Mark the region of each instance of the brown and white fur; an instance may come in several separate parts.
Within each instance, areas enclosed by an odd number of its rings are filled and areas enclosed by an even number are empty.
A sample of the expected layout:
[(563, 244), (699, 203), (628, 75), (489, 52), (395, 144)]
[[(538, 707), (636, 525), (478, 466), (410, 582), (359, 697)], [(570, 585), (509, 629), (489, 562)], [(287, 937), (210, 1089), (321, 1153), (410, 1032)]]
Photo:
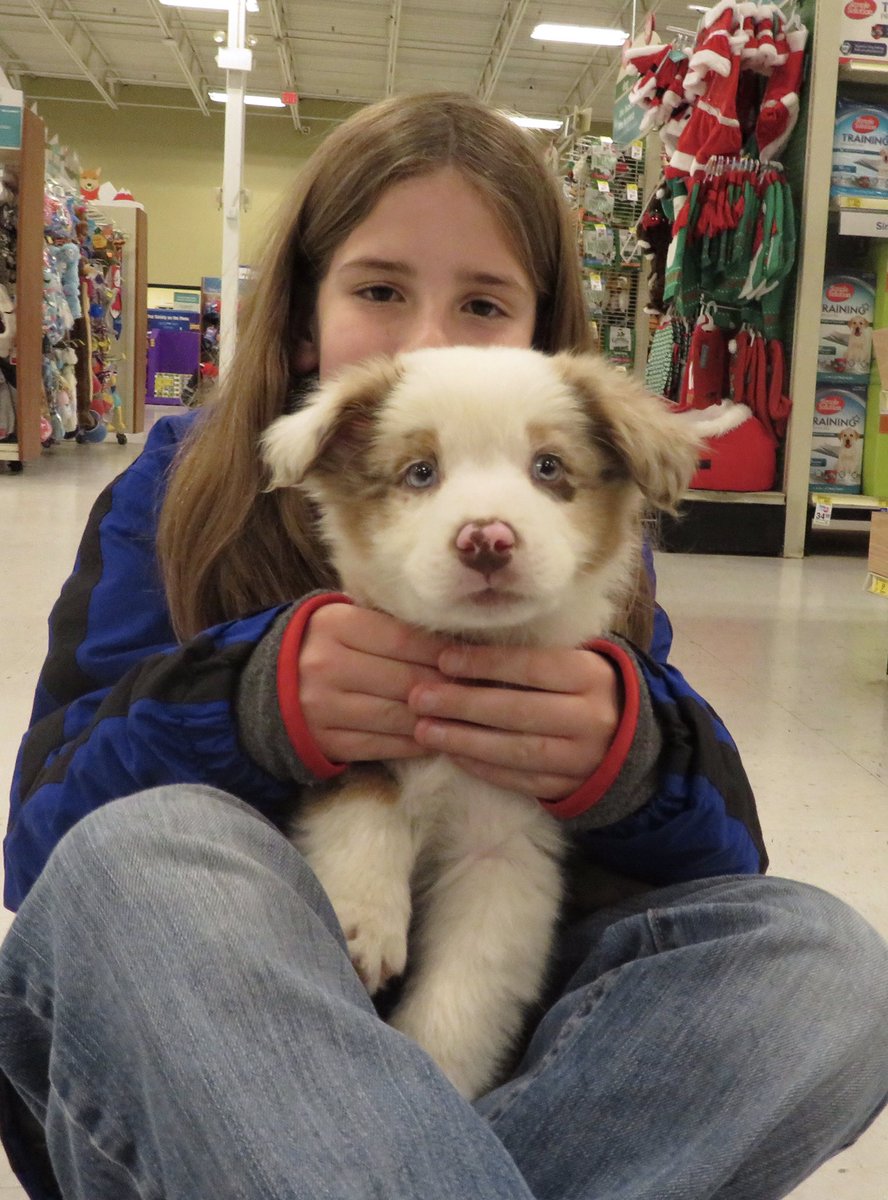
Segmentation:
[[(642, 512), (649, 505), (673, 510), (695, 467), (695, 443), (665, 406), (595, 356), (545, 355), (518, 348), (427, 349), (349, 369), (312, 395), (301, 410), (274, 422), (262, 439), (272, 487), (299, 486), (319, 504), (321, 529), (344, 589), (359, 603), (385, 611), (411, 624), (471, 642), (574, 647), (607, 631), (636, 577)], [(492, 1085), (519, 1033), (526, 1010), (540, 996), (562, 897), (562, 831), (537, 801), (470, 778), (440, 756), (353, 768), (302, 806), (293, 837), (323, 884), (344, 929), (353, 961), (371, 993), (409, 966), (403, 993), (390, 1022), (419, 1042), (467, 1097), (478, 1096)]]

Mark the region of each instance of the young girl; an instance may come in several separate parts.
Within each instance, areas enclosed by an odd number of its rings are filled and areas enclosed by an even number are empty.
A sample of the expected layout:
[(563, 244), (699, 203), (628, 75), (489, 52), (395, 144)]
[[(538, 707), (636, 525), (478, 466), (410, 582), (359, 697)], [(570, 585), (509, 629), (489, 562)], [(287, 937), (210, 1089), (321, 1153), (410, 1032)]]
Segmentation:
[[(8, 905), (19, 910), (0, 960), (0, 1056), (4, 1142), (31, 1197), (229, 1197), (625, 1199), (781, 1196), (865, 1128), (886, 1098), (886, 950), (875, 932), (837, 900), (803, 885), (768, 878), (754, 803), (734, 745), (716, 715), (666, 662), (671, 630), (661, 610), (626, 615), (633, 642), (615, 636), (608, 652), (462, 649), (343, 601), (297, 494), (265, 491), (257, 438), (315, 380), (375, 353), (461, 343), (584, 350), (587, 338), (574, 241), (556, 189), (531, 141), (503, 118), (464, 96), (432, 95), (384, 101), (344, 123), (306, 165), (258, 285), (221, 400), (203, 411), (157, 422), (140, 457), (96, 502), (75, 565), (50, 619), (50, 648), (16, 770), (6, 851)], [(381, 1022), (348, 959), (342, 932), (314, 877), (278, 828), (301, 791), (354, 761), (433, 753), (450, 754), (467, 773), (534, 795), (570, 832), (575, 850), (573, 889), (548, 999), (508, 1080), (470, 1107), (418, 1047)], [(601, 873), (621, 884), (603, 909), (591, 903)]]

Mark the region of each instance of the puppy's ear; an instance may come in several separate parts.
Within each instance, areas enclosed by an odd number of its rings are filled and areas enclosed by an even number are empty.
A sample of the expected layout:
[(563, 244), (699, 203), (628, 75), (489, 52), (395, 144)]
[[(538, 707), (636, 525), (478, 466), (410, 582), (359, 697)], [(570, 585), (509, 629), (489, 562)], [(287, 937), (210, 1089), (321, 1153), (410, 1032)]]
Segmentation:
[(700, 442), (668, 408), (665, 402), (653, 396), (630, 377), (617, 372), (598, 356), (559, 354), (553, 360), (565, 380), (577, 395), (590, 423), (590, 436), (597, 447), (605, 451), (617, 473), (633, 480), (652, 506), (673, 512), (696, 469)]
[(318, 471), (337, 472), (372, 439), (378, 408), (404, 373), (397, 360), (380, 358), (364, 364), (347, 368), (338, 377), (309, 394), (300, 410), (276, 419), (260, 437), (260, 450), (269, 472), (268, 491), (301, 485), (308, 475)]

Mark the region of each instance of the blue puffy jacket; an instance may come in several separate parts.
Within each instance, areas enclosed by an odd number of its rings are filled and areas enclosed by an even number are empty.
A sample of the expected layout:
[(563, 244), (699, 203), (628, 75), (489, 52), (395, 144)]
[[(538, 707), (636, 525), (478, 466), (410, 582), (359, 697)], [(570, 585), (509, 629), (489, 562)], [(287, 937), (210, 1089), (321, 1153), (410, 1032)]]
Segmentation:
[[(251, 656), (288, 605), (279, 606), (214, 627), (183, 644), (172, 631), (155, 555), (157, 520), (168, 470), (194, 414), (157, 421), (139, 458), (102, 492), (92, 511), (72, 572), (51, 614), (49, 652), (38, 683), (31, 721), (16, 763), (5, 849), (7, 906), (16, 910), (59, 840), (76, 821), (105, 802), (158, 785), (199, 781), (231, 791), (280, 824), (293, 804), (294, 782), (311, 785), (306, 769), (282, 780), (248, 753), (237, 691)], [(638, 731), (611, 795), (571, 822), (580, 854), (612, 871), (655, 885), (714, 875), (764, 870), (765, 858), (753, 797), (735, 746), (716, 714), (667, 662), (672, 636), (667, 616), (658, 607), (653, 644), (648, 654), (630, 648), (643, 696)]]

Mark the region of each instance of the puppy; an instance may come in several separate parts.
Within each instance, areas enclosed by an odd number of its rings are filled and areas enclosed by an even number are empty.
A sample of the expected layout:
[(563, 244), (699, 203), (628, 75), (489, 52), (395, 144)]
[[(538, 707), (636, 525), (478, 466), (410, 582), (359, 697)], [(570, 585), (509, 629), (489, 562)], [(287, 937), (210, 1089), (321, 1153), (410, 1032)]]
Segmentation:
[(836, 465), (836, 476), (852, 476), (859, 480), (862, 453), (861, 434), (855, 429), (844, 429), (838, 434), (839, 448)]
[(872, 345), (872, 335), (869, 325), (869, 321), (861, 317), (852, 317), (848, 319), (849, 336), (846, 357), (849, 368), (859, 373), (867, 373), (870, 368)]
[[(470, 642), (523, 646), (576, 647), (610, 629), (636, 578), (643, 510), (650, 505), (672, 511), (695, 469), (696, 443), (664, 405), (596, 357), (546, 356), (528, 349), (460, 348), (422, 350), (348, 369), (310, 397), (300, 411), (275, 421), (262, 438), (272, 487), (302, 487), (320, 508), (320, 529), (344, 588), (358, 603), (385, 611), (413, 625)], [(539, 999), (561, 903), (563, 832), (539, 802), (468, 777), (443, 756), (351, 768), (337, 782), (315, 790), (300, 810), (293, 835), (337, 911), (355, 967), (371, 993), (410, 966), (391, 1023), (423, 1045), (463, 1094), (472, 1099), (490, 1088), (505, 1065), (529, 1006)]]

